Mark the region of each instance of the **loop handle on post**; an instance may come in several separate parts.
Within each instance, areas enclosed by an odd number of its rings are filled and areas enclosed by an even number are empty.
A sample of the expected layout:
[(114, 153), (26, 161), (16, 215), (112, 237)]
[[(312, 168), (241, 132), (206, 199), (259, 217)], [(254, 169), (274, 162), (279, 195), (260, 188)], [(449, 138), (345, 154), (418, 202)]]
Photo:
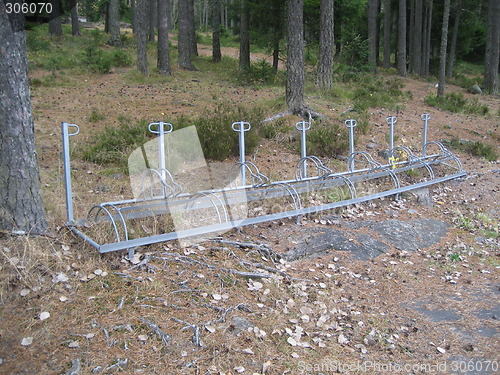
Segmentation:
[(430, 114), (426, 113), (425, 113), (421, 115), (421, 119), (425, 121), (430, 119), (431, 118)]
[(352, 128), (356, 126), (357, 125), (357, 121), (354, 119), (349, 119), (344, 121), (346, 127), (347, 126), (348, 128)]
[[(161, 128), (163, 128), (163, 133), (168, 133), (172, 132), (173, 128), (172, 124), (164, 122), (153, 122), (155, 123), (151, 123), (148, 125), (148, 129), (151, 133), (156, 134), (160, 134)], [(152, 128), (156, 126), (156, 129)], [(165, 128), (166, 126), (166, 130)]]
[[(238, 122), (234, 122), (232, 125), (232, 129), (233, 131), (244, 132), (249, 131), (251, 127), (250, 124), (250, 123), (242, 121)], [(238, 127), (239, 124), (239, 129)]]
[[(64, 123), (65, 125), (68, 129), (68, 136), (73, 136), (79, 134), (79, 132), (80, 130), (78, 125), (74, 124), (70, 124)], [(73, 133), (69, 132), (70, 127), (71, 128), (74, 128), (75, 130)]]
[(297, 122), (295, 126), (297, 130), (302, 131), (306, 131), (310, 129), (311, 128), (311, 124), (310, 122), (302, 121), (301, 122)]
[(388, 116), (390, 117), (387, 117), (386, 121), (388, 125), (393, 125), (397, 123), (397, 117), (393, 116)]

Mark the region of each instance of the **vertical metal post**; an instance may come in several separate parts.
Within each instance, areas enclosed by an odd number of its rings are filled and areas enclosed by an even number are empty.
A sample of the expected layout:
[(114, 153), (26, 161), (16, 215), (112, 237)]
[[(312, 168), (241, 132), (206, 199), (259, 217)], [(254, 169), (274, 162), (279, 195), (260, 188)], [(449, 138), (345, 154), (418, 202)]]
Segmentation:
[[(65, 188), (66, 206), (68, 223), (75, 223), (73, 208), (73, 197), (72, 188), (71, 173), (70, 158), (69, 137), (75, 135), (79, 134), (79, 127), (73, 124), (69, 124), (63, 121), (61, 124), (62, 137), (63, 157), (63, 168)], [(70, 127), (77, 129), (72, 133), (68, 132)]]
[(354, 153), (354, 128), (357, 124), (356, 120), (352, 119), (347, 119), (349, 120), (345, 120), (345, 124), (349, 129), (349, 153), (350, 151), (349, 159), (350, 161), (348, 167), (350, 171), (354, 171), (354, 158), (352, 157)]
[(241, 122), (236, 122), (232, 124), (233, 131), (239, 132), (239, 153), (240, 159), (239, 164), (240, 162), (241, 177), (242, 181), (241, 182), (241, 186), (245, 186), (246, 184), (245, 148), (245, 137), (244, 132), (248, 131), (251, 127), (248, 122), (239, 121)]
[(394, 116), (391, 116), (387, 117), (386, 121), (389, 126), (390, 131), (389, 138), (390, 146), (389, 151), (389, 155), (387, 156), (391, 157), (393, 156), (394, 142), (394, 125), (396, 124), (397, 120), (398, 119)]
[[(160, 171), (160, 175), (163, 181), (166, 181), (166, 168), (165, 155), (166, 151), (165, 144), (165, 134), (172, 132), (173, 127), (172, 124), (160, 121), (156, 123), (150, 123), (148, 126), (149, 131), (154, 134), (158, 134), (158, 167)], [(156, 130), (152, 127), (156, 126)]]
[(427, 113), (425, 113), (421, 115), (422, 120), (424, 121), (424, 125), (422, 139), (422, 156), (425, 157), (426, 155), (426, 149), (425, 145), (427, 144), (427, 140), (428, 124), (428, 120), (430, 119), (430, 115)]
[(310, 122), (302, 121), (295, 124), (296, 128), (296, 129), (300, 131), (301, 133), (301, 150), (302, 168), (302, 172), (301, 177), (306, 179), (307, 175), (307, 161), (304, 159), (307, 157), (306, 142), (306, 131), (310, 129), (311, 125), (310, 126)]
[(165, 154), (165, 145), (164, 128), (164, 124), (161, 120), (158, 124), (158, 130), (159, 134), (158, 136), (159, 158), (159, 162), (160, 174), (163, 181), (166, 181), (166, 175)]

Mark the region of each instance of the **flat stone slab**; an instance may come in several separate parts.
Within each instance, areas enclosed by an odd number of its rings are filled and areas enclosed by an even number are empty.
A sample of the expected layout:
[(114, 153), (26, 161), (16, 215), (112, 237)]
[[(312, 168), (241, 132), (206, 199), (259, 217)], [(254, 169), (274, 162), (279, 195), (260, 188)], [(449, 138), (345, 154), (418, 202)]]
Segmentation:
[(414, 251), (432, 246), (440, 241), (447, 233), (451, 224), (434, 219), (424, 218), (407, 221), (402, 221), (393, 219), (382, 222), (366, 221), (351, 223), (343, 223), (344, 226), (355, 229), (362, 228), (368, 228), (380, 236), (384, 242), (387, 242), (399, 250)]
[(420, 219), (405, 221), (391, 219), (383, 222), (365, 221), (351, 223), (346, 221), (340, 224), (346, 229), (341, 229), (325, 227), (319, 228), (307, 228), (308, 237), (299, 244), (283, 255), (286, 260), (291, 261), (317, 255), (330, 250), (349, 251), (356, 259), (367, 260), (385, 253), (392, 247), (406, 251), (413, 251), (429, 247), (437, 243), (447, 234), (450, 224), (434, 219)]

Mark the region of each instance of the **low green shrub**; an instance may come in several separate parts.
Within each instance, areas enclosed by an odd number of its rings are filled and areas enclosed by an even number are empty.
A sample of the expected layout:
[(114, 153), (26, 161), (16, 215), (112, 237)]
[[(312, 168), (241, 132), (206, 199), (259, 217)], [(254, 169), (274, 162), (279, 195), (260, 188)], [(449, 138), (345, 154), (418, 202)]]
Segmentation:
[(258, 129), (263, 118), (263, 112), (258, 108), (250, 109), (225, 102), (219, 102), (213, 107), (202, 112), (198, 117), (192, 118), (183, 116), (177, 119), (173, 124), (175, 129), (195, 125), (205, 157), (214, 160), (223, 160), (231, 155), (238, 155), (239, 146), (238, 139), (238, 133), (232, 130), (231, 124), (238, 121), (249, 122), (255, 129), (245, 133), (245, 148), (247, 153), (251, 153), (258, 144)]
[(244, 82), (255, 85), (274, 84), (279, 79), (279, 75), (276, 75), (273, 66), (269, 62), (262, 58), (259, 62), (255, 63), (251, 63), (250, 68), (245, 71), (241, 71), (238, 78), (239, 82)]
[(320, 121), (313, 124), (313, 125), (307, 134), (307, 144), (308, 154), (320, 157), (330, 157), (337, 155), (344, 154), (349, 148), (348, 133), (345, 127), (338, 124), (327, 124), (322, 121)]
[(101, 132), (94, 135), (91, 142), (83, 150), (83, 159), (97, 164), (108, 165), (112, 164), (125, 168), (127, 164), (128, 157), (133, 150), (145, 143), (153, 137), (147, 128), (148, 121), (142, 120), (134, 124), (128, 119), (122, 117), (119, 119), (120, 123), (118, 127), (107, 127)]
[(489, 161), (494, 161), (498, 160), (498, 155), (494, 147), (483, 143), (478, 141), (474, 141), (462, 140), (457, 137), (454, 137), (449, 140), (444, 140), (443, 144), (450, 148), (463, 151), (475, 156), (482, 157)]
[(488, 114), (489, 110), (489, 107), (485, 105), (480, 103), (477, 99), (468, 100), (460, 93), (456, 93), (452, 92), (452, 93), (447, 94), (443, 97), (439, 97), (433, 94), (428, 94), (424, 100), (426, 104), (445, 110), (455, 113), (462, 113), (484, 115)]

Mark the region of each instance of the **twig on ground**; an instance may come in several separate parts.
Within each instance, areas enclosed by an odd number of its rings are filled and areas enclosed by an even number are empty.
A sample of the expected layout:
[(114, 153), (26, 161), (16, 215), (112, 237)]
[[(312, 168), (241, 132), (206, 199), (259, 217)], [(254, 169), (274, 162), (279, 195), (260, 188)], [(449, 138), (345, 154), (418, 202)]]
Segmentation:
[(203, 266), (210, 269), (220, 270), (221, 271), (237, 275), (247, 278), (270, 278), (271, 276), (267, 274), (256, 273), (240, 271), (232, 269), (220, 267), (207, 263), (203, 262), (184, 256), (176, 254), (175, 258), (159, 257), (152, 257), (155, 259), (160, 259), (170, 261), (174, 261), (186, 264), (194, 264)]
[(258, 250), (261, 255), (266, 256), (273, 262), (279, 261), (281, 259), (281, 255), (272, 250), (268, 245), (264, 244), (259, 244), (247, 242), (232, 241), (220, 239), (214, 239), (213, 241), (220, 242), (218, 243), (236, 246), (243, 249), (246, 248), (250, 248)]
[(170, 335), (169, 335), (165, 332), (157, 325), (144, 318), (140, 317), (139, 319), (151, 329), (159, 338), (165, 347), (166, 346), (167, 346), (172, 339)]
[(172, 316), (171, 320), (185, 325), (187, 326), (182, 329), (191, 328), (193, 331), (193, 336), (192, 341), (197, 347), (201, 347), (200, 328), (198, 325), (193, 324), (189, 323), (177, 318), (173, 317)]

